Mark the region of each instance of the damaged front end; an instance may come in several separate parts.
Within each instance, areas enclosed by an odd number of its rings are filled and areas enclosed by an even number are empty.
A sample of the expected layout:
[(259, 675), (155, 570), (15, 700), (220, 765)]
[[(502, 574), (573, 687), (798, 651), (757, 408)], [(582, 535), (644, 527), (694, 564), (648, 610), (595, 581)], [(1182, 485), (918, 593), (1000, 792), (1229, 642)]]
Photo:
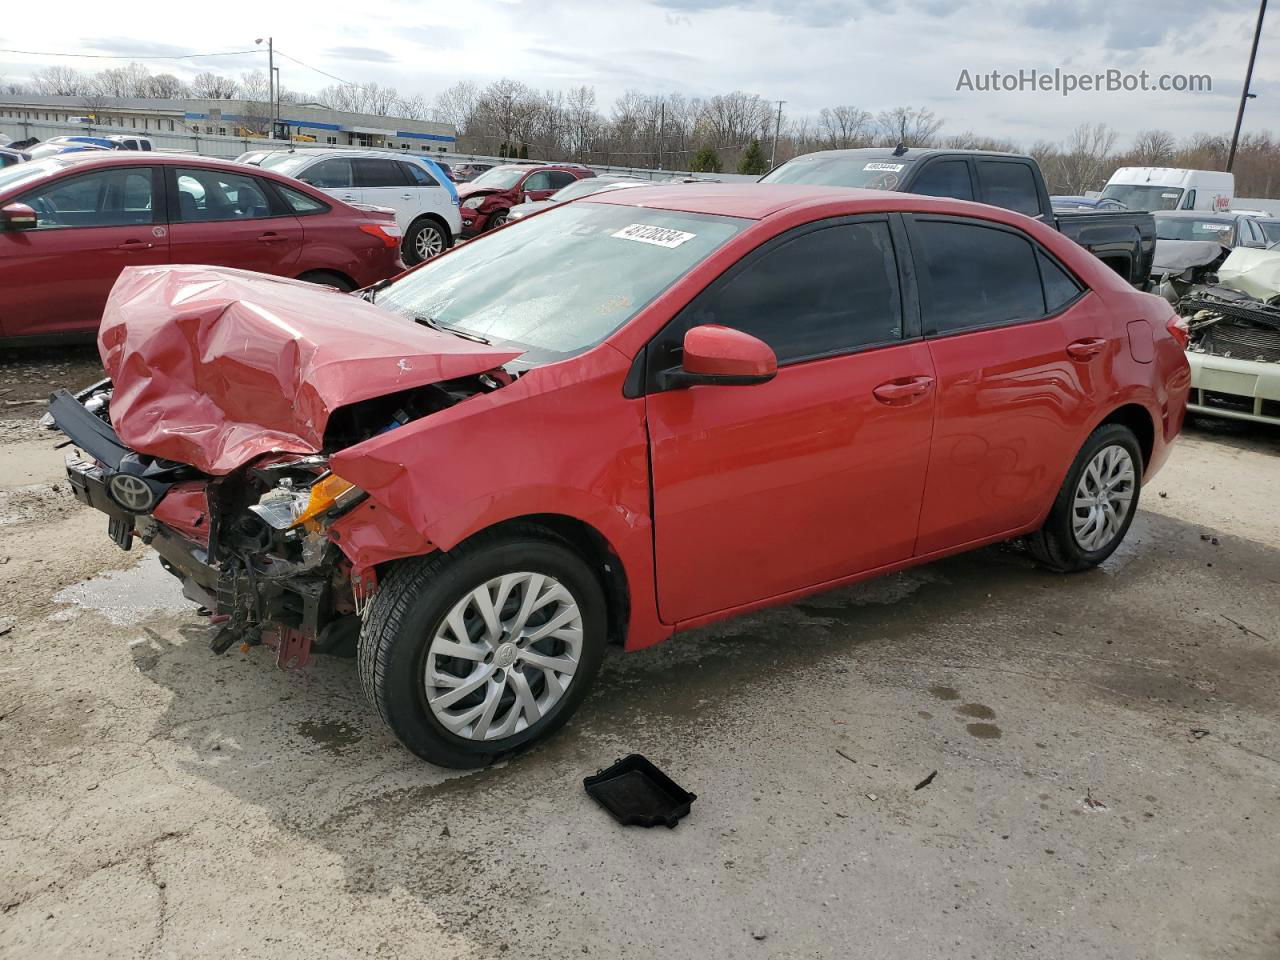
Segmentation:
[[(403, 322), (356, 300), (290, 287), (280, 294), (274, 281), (203, 268), (167, 268), (164, 273), (126, 272), (109, 302), (100, 344), (109, 379), (75, 395), (62, 389), (51, 397), (49, 416), (77, 450), (67, 461), (68, 482), (78, 500), (107, 514), (109, 535), (125, 551), (138, 539), (153, 548), (189, 598), (220, 627), (210, 644), (219, 653), (236, 643), (273, 646), (281, 667), (305, 666), (312, 650), (339, 652), (355, 644), (360, 613), (376, 589), (376, 564), (383, 558), (430, 552), (431, 543), (371, 503), (365, 492), (329, 469), (330, 455), (511, 383), (501, 364), (514, 356)], [(306, 334), (288, 318), (297, 310), (307, 311)]]
[(1280, 252), (1238, 249), (1219, 266), (1216, 283), (1192, 286), (1177, 301), (1177, 310), (1185, 321), (1189, 340), (1187, 347), (1192, 376), (1190, 411), (1228, 418), (1280, 424)]

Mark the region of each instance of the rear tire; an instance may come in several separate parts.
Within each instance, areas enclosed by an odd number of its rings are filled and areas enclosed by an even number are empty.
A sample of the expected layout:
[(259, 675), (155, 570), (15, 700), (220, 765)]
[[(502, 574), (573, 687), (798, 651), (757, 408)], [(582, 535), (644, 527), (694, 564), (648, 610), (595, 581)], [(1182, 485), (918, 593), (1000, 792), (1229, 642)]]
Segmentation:
[(451, 768), (481, 767), (547, 736), (563, 726), (586, 695), (603, 658), (607, 629), (606, 604), (601, 583), (582, 557), (567, 544), (534, 527), (523, 527), (497, 534), (481, 535), (451, 551), (403, 562), (390, 573), (373, 600), (359, 639), (358, 667), (365, 693), (400, 742), (425, 761)]
[(449, 246), (446, 229), (430, 219), (422, 218), (411, 225), (402, 245), (402, 254), (406, 266), (415, 266), (444, 252)]
[(1059, 572), (1079, 572), (1096, 566), (1109, 557), (1124, 539), (1136, 513), (1139, 501), (1143, 461), (1138, 441), (1130, 428), (1114, 423), (1101, 425), (1089, 436), (1072, 465), (1043, 527), (1027, 538), (1027, 545), (1033, 557), (1042, 565)]

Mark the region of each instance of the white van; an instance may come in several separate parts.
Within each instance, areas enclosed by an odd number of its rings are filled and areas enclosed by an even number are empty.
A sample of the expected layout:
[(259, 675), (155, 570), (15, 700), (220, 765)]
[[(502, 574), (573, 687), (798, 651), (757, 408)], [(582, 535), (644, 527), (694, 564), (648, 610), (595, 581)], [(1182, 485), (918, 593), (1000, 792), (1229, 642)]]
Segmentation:
[(1101, 195), (1121, 202), (1130, 210), (1148, 211), (1167, 210), (1196, 210), (1223, 212), (1228, 211), (1234, 196), (1234, 176), (1226, 172), (1159, 167), (1123, 167), (1116, 170), (1104, 188)]
[[(406, 153), (402, 155), (387, 151), (300, 149), (295, 151), (283, 151), (256, 158), (256, 164), (272, 171), (299, 179), (340, 200), (389, 208), (395, 211), (397, 224), (403, 233), (402, 257), (406, 265), (412, 266), (437, 255), (452, 246), (461, 229), (459, 201), (453, 185), (430, 159)], [(247, 153), (240, 158), (244, 162), (255, 162)]]

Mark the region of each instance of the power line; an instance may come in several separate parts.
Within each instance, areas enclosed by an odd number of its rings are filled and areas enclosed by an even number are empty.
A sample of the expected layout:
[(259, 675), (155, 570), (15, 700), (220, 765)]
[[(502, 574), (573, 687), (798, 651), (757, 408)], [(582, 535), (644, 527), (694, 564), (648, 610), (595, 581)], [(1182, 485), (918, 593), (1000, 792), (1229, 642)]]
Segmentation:
[(198, 53), (179, 55), (157, 55), (147, 54), (125, 55), (113, 55), (40, 51), (9, 49), (0, 48), (0, 53), (54, 57), (65, 57), (97, 59), (140, 60), (176, 60), (253, 54), (265, 52), (261, 50), (244, 50), (208, 53)]

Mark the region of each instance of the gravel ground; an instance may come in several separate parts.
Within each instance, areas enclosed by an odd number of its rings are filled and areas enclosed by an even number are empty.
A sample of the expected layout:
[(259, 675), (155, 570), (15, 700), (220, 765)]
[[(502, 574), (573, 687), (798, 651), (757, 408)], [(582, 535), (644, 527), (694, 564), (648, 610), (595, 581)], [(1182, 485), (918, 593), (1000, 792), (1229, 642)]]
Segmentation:
[[(397, 747), (362, 700), (352, 661), (318, 657), (306, 671), (280, 673), (263, 649), (212, 656), (205, 627), (145, 549), (123, 554), (105, 538), (105, 519), (69, 498), (50, 438), (17, 406), (0, 425), (0, 957), (529, 958), (576, 956), (706, 958), (1267, 958), (1280, 957), (1280, 510), (1280, 431), (1220, 428), (1191, 431), (1150, 489), (1126, 545), (1101, 570), (1066, 578), (1040, 572), (1014, 547), (985, 550), (700, 631), (643, 653), (609, 657), (594, 696), (554, 741), (496, 768), (465, 774), (427, 767)], [(582, 793), (581, 778), (630, 751), (646, 753), (699, 798), (674, 831), (619, 828)], [(0, 366), (0, 384), (19, 400), (63, 375), (32, 360)], [(74, 386), (92, 379), (92, 355), (64, 361)]]

